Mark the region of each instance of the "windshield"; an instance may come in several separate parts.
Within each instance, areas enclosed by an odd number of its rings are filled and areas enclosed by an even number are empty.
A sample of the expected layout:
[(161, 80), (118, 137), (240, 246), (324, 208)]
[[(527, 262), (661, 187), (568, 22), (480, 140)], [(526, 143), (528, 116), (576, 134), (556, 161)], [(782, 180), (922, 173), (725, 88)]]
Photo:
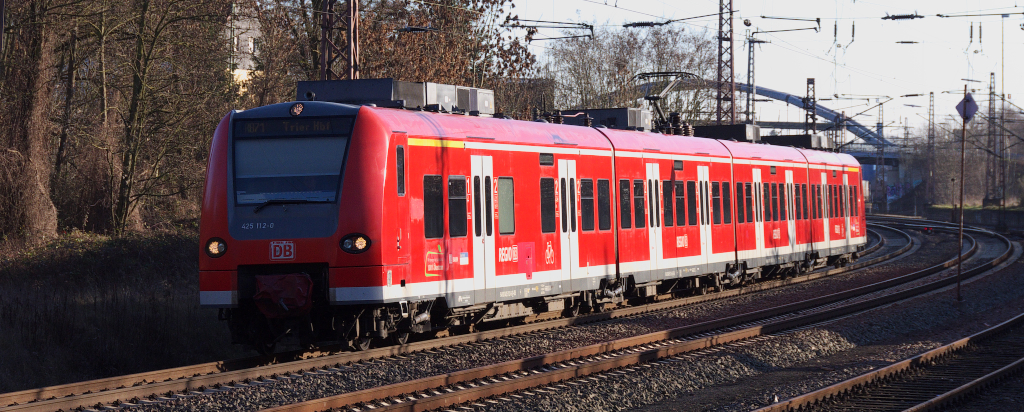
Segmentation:
[(350, 117), (329, 119), (304, 119), (300, 121), (285, 119), (239, 121), (236, 126), (234, 148), (234, 178), (235, 200), (237, 205), (261, 204), (276, 200), (287, 200), (303, 202), (333, 202), (337, 200), (340, 177), (352, 121)]

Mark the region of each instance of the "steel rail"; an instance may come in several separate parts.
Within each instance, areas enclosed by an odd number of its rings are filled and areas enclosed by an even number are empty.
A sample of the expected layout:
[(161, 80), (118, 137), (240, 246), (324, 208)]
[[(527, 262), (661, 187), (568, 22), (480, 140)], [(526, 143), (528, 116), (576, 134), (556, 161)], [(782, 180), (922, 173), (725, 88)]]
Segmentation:
[[(938, 361), (964, 351), (968, 346), (981, 345), (989, 338), (997, 336), (1018, 325), (1024, 320), (1024, 313), (993, 327), (973, 335), (882, 368), (841, 382), (811, 393), (805, 394), (758, 410), (755, 412), (771, 412), (805, 410), (824, 403), (839, 399), (848, 394), (854, 393), (871, 392), (871, 387), (884, 382), (889, 382), (891, 387), (893, 378), (910, 375), (912, 370), (922, 370), (927, 369)], [(953, 402), (980, 390), (985, 386), (1019, 372), (1024, 366), (1024, 358), (1019, 358), (1007, 365), (949, 391), (936, 395), (930, 399), (917, 405), (902, 410), (906, 412), (930, 411), (943, 408)]]
[[(448, 407), (489, 397), (593, 374), (731, 342), (779, 332), (859, 312), (928, 292), (945, 285), (950, 277), (907, 290), (852, 304), (754, 326), (744, 327), (713, 335), (684, 340), (680, 338), (793, 313), (877, 291), (895, 284), (891, 281), (885, 281), (849, 291), (714, 321), (601, 343), (559, 352), (374, 388), (268, 409), (267, 412), (309, 412), (372, 403), (367, 408), (382, 411), (422, 411)], [(950, 267), (955, 260), (949, 261), (900, 278), (906, 282), (930, 275)], [(967, 271), (969, 277), (982, 272), (995, 262), (1006, 260), (1013, 245), (1006, 241), (1008, 251), (987, 263)], [(977, 242), (972, 240), (970, 255), (977, 251)], [(457, 385), (458, 390), (451, 389), (451, 385)]]
[[(738, 289), (731, 289), (709, 295), (688, 297), (571, 318), (558, 319), (514, 327), (430, 340), (360, 352), (348, 352), (261, 366), (232, 369), (258, 358), (213, 362), (196, 365), (20, 391), (0, 395), (0, 412), (72, 409), (82, 406), (112, 404), (167, 394), (181, 394), (208, 391), (221, 386), (231, 386), (237, 382), (254, 381), (270, 377), (326, 368), (373, 359), (391, 357), (404, 354), (543, 331), (558, 328), (611, 320), (698, 303), (727, 298), (844, 273), (886, 261), (906, 253), (914, 245), (910, 235), (897, 229), (880, 225), (871, 225), (881, 229), (894, 231), (908, 243), (897, 250), (881, 256), (849, 265), (845, 267), (813, 272), (793, 279), (764, 282)], [(880, 240), (864, 252), (870, 253), (879, 249), (885, 244), (885, 236), (875, 232)]]
[[(755, 412), (777, 412), (805, 410), (818, 404), (834, 399), (905, 373), (910, 370), (927, 366), (939, 359), (964, 349), (971, 344), (998, 334), (1020, 323), (1024, 318), (1023, 314), (971, 336), (868, 373), (759, 409)], [(951, 400), (975, 390), (985, 384), (1019, 370), (1024, 364), (1024, 358), (1007, 366), (953, 390), (940, 395), (909, 410), (931, 410), (945, 404)], [(971, 276), (996, 266), (1006, 260), (1013, 251), (1013, 245), (1001, 235), (993, 234), (1011, 246), (999, 259), (964, 272)], [(942, 281), (947, 286), (952, 284), (953, 278), (947, 278)]]

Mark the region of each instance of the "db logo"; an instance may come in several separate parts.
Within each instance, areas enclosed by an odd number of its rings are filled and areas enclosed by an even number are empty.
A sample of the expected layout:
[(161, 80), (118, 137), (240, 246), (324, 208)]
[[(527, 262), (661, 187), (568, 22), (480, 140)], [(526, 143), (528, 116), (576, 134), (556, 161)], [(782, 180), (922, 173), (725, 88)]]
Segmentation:
[(293, 241), (274, 241), (270, 243), (270, 260), (291, 260), (295, 258), (295, 247)]

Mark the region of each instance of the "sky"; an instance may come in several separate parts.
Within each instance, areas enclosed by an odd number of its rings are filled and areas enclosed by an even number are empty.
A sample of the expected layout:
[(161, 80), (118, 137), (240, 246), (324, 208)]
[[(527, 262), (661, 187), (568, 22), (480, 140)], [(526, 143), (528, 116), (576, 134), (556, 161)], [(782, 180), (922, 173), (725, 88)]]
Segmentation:
[[(790, 19), (820, 19), (820, 31), (808, 30), (757, 34), (756, 38), (770, 42), (756, 47), (756, 85), (798, 95), (806, 94), (806, 78), (816, 78), (816, 94), (820, 105), (852, 115), (873, 107), (881, 95), (896, 98), (883, 105), (886, 136), (903, 136), (903, 124), (922, 134), (927, 124), (928, 92), (935, 92), (936, 123), (959, 121), (954, 107), (963, 97), (965, 83), (984, 110), (988, 100), (990, 73), (995, 73), (997, 94), (1006, 94), (1008, 101), (1024, 106), (1024, 10), (1024, 1), (902, 0), (897, 1), (829, 0), (807, 1), (733, 0), (735, 37), (735, 81), (747, 82), (747, 49), (744, 20), (750, 20), (750, 31), (769, 31), (817, 27), (817, 22)], [(637, 21), (659, 21), (718, 13), (718, 0), (514, 0), (520, 19), (584, 22), (615, 26)], [(758, 120), (803, 122), (802, 110), (779, 102), (757, 102)], [(714, 36), (718, 29), (717, 16), (674, 23)], [(854, 119), (873, 128), (878, 121), (879, 110), (875, 108)], [(918, 14), (925, 17), (909, 20), (882, 20), (886, 15)], [(546, 50), (543, 41), (532, 44), (531, 51), (543, 57)], [(561, 35), (558, 30), (548, 29), (536, 37)], [(922, 97), (899, 97), (919, 93)]]

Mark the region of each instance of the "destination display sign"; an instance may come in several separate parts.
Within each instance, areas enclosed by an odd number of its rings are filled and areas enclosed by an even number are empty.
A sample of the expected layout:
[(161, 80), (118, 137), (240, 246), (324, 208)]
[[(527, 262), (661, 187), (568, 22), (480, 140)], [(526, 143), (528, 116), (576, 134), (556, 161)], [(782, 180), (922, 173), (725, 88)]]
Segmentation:
[(323, 135), (346, 135), (351, 132), (353, 117), (323, 117), (322, 118), (282, 119), (268, 119), (236, 120), (234, 128), (234, 136), (243, 138), (260, 137), (302, 136)]

